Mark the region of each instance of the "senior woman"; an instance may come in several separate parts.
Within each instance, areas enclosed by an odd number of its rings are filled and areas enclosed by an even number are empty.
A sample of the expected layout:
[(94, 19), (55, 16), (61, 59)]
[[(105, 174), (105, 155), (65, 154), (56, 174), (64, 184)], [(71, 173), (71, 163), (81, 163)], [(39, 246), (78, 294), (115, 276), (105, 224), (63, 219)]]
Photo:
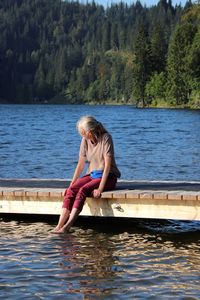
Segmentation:
[[(93, 116), (82, 116), (77, 123), (77, 127), (78, 131), (82, 137), (79, 154), (79, 159), (71, 182), (65, 193), (61, 214), (57, 225), (53, 232), (56, 233), (63, 233), (69, 230), (80, 213), (83, 207), (86, 197), (91, 196), (95, 198), (100, 198), (103, 191), (111, 190), (115, 188), (117, 180), (120, 176), (120, 172), (115, 162), (113, 141), (111, 136), (100, 122), (98, 122)], [(86, 160), (88, 163), (88, 168), (85, 176), (80, 177), (85, 165)]]

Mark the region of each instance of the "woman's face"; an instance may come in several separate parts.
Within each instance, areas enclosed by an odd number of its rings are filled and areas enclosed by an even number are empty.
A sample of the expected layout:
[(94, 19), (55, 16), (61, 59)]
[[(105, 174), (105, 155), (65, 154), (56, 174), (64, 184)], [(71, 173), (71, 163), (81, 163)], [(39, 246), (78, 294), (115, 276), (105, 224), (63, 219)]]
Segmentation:
[(80, 128), (79, 132), (81, 136), (87, 139), (88, 138), (88, 134), (89, 132), (82, 128)]
[(79, 131), (81, 136), (87, 139), (92, 140), (93, 140), (93, 134), (90, 130), (86, 131), (86, 130), (82, 128), (81, 127)]

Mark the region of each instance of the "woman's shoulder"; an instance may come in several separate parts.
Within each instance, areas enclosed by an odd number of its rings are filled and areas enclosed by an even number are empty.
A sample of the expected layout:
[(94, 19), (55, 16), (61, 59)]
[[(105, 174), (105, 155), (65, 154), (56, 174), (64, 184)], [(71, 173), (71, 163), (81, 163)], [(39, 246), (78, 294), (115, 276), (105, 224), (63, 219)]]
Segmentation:
[(111, 134), (110, 134), (107, 132), (103, 134), (102, 138), (103, 142), (109, 142), (110, 141), (111, 142), (112, 141), (112, 137)]
[(86, 147), (88, 143), (86, 138), (83, 137), (81, 141), (81, 145), (82, 147)]

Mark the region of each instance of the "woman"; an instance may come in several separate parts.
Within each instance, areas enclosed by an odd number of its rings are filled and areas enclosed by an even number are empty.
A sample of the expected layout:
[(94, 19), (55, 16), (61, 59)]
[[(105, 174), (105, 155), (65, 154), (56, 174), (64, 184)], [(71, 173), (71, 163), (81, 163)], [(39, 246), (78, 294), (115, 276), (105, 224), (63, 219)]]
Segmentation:
[[(91, 116), (83, 116), (77, 123), (77, 127), (78, 131), (82, 137), (82, 139), (80, 147), (79, 158), (70, 186), (66, 190), (61, 214), (57, 225), (53, 232), (56, 233), (63, 233), (69, 230), (78, 216), (82, 209), (86, 198), (91, 195), (95, 198), (100, 198), (103, 191), (107, 190), (111, 190), (115, 188), (117, 182), (117, 178), (120, 177), (120, 172), (117, 167), (115, 162), (113, 142), (110, 134), (106, 130), (101, 123)], [(88, 161), (88, 169), (86, 175), (80, 178), (80, 176), (84, 168), (86, 160)]]

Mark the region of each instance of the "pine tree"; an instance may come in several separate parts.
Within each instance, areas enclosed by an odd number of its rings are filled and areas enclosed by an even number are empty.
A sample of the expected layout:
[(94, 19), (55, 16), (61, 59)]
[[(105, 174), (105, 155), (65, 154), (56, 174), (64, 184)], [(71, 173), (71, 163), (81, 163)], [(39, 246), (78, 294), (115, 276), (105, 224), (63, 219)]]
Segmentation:
[(151, 50), (151, 58), (152, 68), (152, 72), (156, 72), (159, 73), (165, 69), (166, 62), (167, 48), (167, 44), (165, 38), (165, 34), (163, 28), (158, 24), (156, 24), (154, 28), (153, 32), (151, 36), (151, 46), (150, 44)]
[(134, 97), (136, 101), (137, 105), (142, 105), (140, 106), (144, 107), (147, 105), (146, 101), (145, 92), (145, 88), (147, 81), (148, 81), (151, 69), (150, 66), (150, 47), (148, 33), (144, 25), (141, 25), (137, 36), (135, 48), (135, 52), (134, 71), (133, 75), (134, 77)]
[(169, 96), (175, 99), (177, 104), (184, 104), (188, 102), (191, 91), (190, 82), (190, 71), (189, 66), (187, 60), (187, 56), (189, 53), (195, 33), (196, 33), (196, 27), (192, 24), (188, 23), (184, 23), (177, 26), (172, 38), (171, 42), (169, 46), (168, 61), (167, 67), (168, 73), (168, 92)]
[[(134, 97), (145, 105), (146, 97), (144, 88), (154, 74), (165, 70), (165, 55), (171, 34), (183, 11), (187, 14), (188, 5), (183, 9), (180, 5), (173, 8), (171, 0), (161, 0), (158, 4), (151, 7), (144, 6), (138, 1), (130, 5), (122, 3), (110, 5), (106, 8), (93, 2), (84, 4), (76, 1), (47, 0), (21, 0), (1, 1), (0, 8), (0, 97), (10, 101), (17, 100), (30, 102), (34, 99), (50, 99), (56, 95), (65, 94), (66, 102), (87, 101), (88, 96), (91, 100), (92, 94), (98, 102), (103, 99), (128, 100)], [(193, 86), (192, 81), (196, 81), (198, 77), (198, 57), (198, 37), (185, 58), (191, 68), (190, 77), (190, 87)], [(196, 5), (192, 5), (188, 17), (188, 22), (197, 24), (197, 12)], [(148, 29), (148, 34), (141, 31), (141, 23)], [(132, 61), (128, 63), (128, 56)], [(106, 55), (110, 53), (110, 58)]]
[(110, 39), (111, 35), (111, 26), (109, 21), (107, 20), (106, 20), (103, 26), (102, 31), (102, 36), (103, 34), (102, 41), (102, 50), (105, 51), (109, 50), (111, 48), (110, 43), (111, 37)]

